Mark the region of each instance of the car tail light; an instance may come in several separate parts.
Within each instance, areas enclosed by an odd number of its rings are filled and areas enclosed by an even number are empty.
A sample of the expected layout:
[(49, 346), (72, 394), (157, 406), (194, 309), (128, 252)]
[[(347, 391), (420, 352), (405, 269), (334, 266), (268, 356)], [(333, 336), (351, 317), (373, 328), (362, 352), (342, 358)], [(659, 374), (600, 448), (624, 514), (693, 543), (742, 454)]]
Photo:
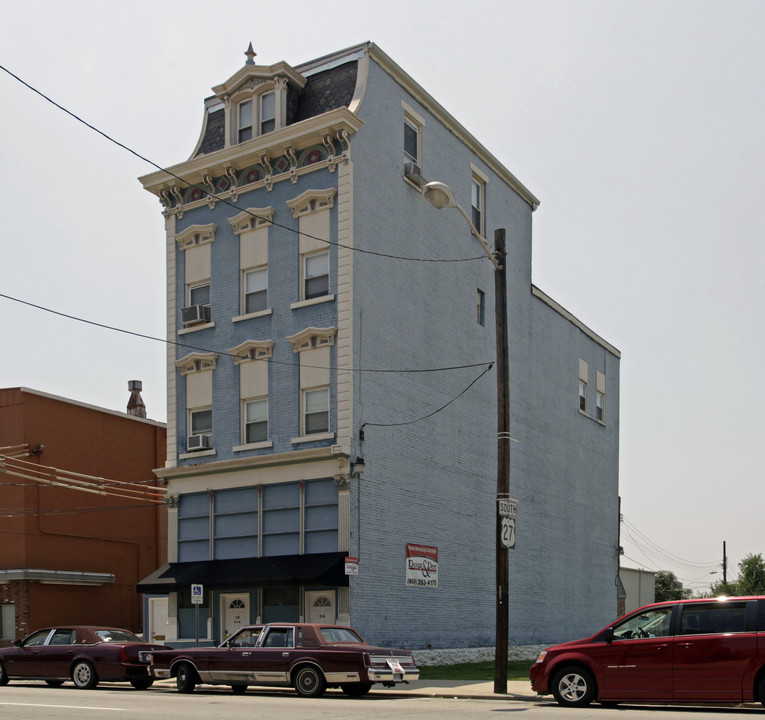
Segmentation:
[(128, 663), (129, 661), (129, 657), (128, 653), (127, 648), (123, 647), (119, 650), (118, 658), (119, 656), (119, 661), (123, 663)]

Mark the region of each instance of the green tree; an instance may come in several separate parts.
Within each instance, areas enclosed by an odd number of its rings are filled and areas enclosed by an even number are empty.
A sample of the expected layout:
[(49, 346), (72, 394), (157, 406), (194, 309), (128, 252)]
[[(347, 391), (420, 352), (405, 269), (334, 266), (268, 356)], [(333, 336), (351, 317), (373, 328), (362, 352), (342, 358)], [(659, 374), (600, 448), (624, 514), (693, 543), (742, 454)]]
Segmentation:
[(740, 561), (738, 566), (739, 572), (736, 580), (725, 583), (721, 582), (713, 585), (711, 589), (711, 595), (760, 595), (765, 594), (765, 562), (761, 554), (749, 554)]
[(692, 595), (692, 590), (684, 588), (680, 581), (672, 571), (658, 571), (655, 576), (655, 601), (660, 602), (670, 600), (677, 600), (690, 598)]

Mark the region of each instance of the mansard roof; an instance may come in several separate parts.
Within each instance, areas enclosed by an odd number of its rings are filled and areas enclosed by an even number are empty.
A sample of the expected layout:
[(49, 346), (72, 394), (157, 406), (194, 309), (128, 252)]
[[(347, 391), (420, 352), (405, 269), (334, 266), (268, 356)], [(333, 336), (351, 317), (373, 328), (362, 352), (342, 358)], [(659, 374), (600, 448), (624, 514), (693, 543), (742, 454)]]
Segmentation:
[[(357, 58), (316, 73), (304, 78), (302, 88), (293, 80), (298, 73), (290, 68), (287, 113), (287, 126), (306, 119), (320, 115), (332, 110), (349, 106), (353, 98), (357, 80)], [(217, 102), (223, 93), (240, 86), (248, 79), (245, 75), (248, 69), (253, 72), (252, 68), (246, 66), (228, 82), (213, 88), (217, 95), (207, 101), (208, 110), (202, 136), (194, 157), (211, 153), (225, 148), (225, 107)], [(284, 62), (272, 67), (268, 70), (288, 68)]]

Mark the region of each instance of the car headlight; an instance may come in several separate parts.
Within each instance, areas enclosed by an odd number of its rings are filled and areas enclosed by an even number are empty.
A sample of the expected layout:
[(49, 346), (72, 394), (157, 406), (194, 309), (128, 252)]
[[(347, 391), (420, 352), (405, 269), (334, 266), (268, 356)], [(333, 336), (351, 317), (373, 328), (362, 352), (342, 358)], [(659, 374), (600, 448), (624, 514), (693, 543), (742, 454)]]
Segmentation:
[(543, 662), (547, 654), (547, 650), (545, 650), (540, 652), (536, 659), (535, 663), (539, 663)]

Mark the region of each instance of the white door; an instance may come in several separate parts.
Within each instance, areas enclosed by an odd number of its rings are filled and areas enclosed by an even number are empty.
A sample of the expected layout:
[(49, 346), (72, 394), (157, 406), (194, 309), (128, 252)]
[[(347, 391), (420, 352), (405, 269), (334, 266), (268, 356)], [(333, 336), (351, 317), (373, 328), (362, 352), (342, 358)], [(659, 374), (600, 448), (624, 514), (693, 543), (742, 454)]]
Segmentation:
[(221, 607), (222, 629), (221, 638), (224, 639), (235, 633), (242, 626), (250, 623), (250, 599), (249, 594), (221, 594)]
[(149, 598), (149, 624), (147, 642), (158, 644), (164, 644), (166, 640), (166, 635), (168, 615), (168, 600), (166, 596), (163, 598)]
[(305, 599), (307, 614), (307, 622), (314, 623), (321, 623), (334, 624), (336, 621), (336, 614), (335, 610), (336, 602), (335, 597), (336, 593), (333, 591), (311, 591), (305, 593)]

